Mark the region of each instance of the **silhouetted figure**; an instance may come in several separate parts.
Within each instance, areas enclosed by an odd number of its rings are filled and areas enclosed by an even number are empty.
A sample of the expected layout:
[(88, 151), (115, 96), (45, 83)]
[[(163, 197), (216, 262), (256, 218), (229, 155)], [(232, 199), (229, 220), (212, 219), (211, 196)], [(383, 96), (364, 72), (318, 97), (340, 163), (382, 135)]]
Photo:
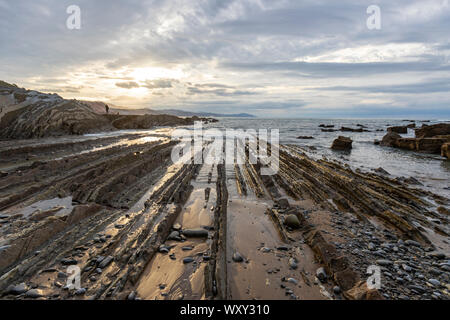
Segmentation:
[(109, 111), (109, 107), (106, 103), (105, 105), (106, 112), (108, 115)]

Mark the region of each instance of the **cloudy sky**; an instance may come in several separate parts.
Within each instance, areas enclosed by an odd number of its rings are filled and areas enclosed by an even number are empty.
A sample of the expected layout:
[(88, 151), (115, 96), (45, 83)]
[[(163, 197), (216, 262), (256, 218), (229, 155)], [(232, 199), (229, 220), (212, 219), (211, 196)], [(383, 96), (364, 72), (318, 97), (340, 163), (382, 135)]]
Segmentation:
[[(0, 79), (28, 88), (57, 93), (66, 98), (98, 100), (124, 107), (174, 108), (227, 113), (246, 112), (265, 117), (377, 117), (450, 119), (450, 6), (448, 0), (380, 0), (376, 1), (268, 0), (126, 0), (68, 0), (0, 0)], [(77, 4), (81, 10), (81, 30), (71, 30), (66, 27), (66, 8)], [(373, 3), (381, 8), (381, 30), (369, 29), (366, 22), (370, 15), (365, 11)]]

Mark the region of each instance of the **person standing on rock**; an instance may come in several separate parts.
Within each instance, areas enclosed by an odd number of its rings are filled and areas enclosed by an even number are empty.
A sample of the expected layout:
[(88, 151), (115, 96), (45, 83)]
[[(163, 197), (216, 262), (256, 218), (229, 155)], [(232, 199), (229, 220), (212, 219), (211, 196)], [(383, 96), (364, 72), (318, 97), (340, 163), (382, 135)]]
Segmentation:
[(109, 107), (106, 103), (105, 105), (105, 109), (107, 114), (109, 113)]

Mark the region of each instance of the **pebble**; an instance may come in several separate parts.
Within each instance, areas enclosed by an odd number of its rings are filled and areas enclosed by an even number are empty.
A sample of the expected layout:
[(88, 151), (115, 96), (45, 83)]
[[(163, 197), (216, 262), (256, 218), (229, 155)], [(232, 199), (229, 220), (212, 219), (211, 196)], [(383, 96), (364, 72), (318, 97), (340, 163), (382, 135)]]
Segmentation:
[(325, 282), (327, 279), (327, 275), (325, 269), (322, 267), (321, 267), (316, 270), (316, 275), (318, 279), (322, 282)]
[(135, 300), (136, 296), (136, 292), (134, 291), (133, 291), (128, 295), (127, 299), (130, 300)]
[(333, 288), (333, 292), (336, 294), (340, 294), (341, 292), (341, 288), (338, 286), (334, 286)]
[(403, 270), (407, 272), (411, 272), (412, 268), (409, 266), (405, 264), (402, 264), (402, 266)]
[(385, 259), (380, 259), (376, 260), (376, 263), (381, 266), (388, 266), (392, 265), (392, 261)]
[(25, 294), (26, 297), (31, 298), (38, 298), (43, 296), (42, 291), (43, 290), (37, 289), (32, 289), (28, 290)]
[(172, 230), (179, 231), (180, 231), (182, 227), (179, 223), (175, 223), (177, 224), (174, 224), (172, 228), (174, 229)]
[(440, 287), (441, 284), (439, 280), (435, 279), (429, 279), (428, 282), (434, 286), (436, 287)]
[(193, 262), (195, 260), (191, 257), (187, 257), (183, 259), (183, 263), (185, 264)]
[(193, 247), (191, 246), (186, 246), (182, 247), (182, 250), (185, 251), (189, 251), (193, 250)]
[(286, 225), (291, 228), (296, 229), (300, 228), (301, 226), (300, 222), (297, 216), (293, 214), (289, 214), (286, 218), (284, 222), (285, 224)]
[(99, 268), (103, 269), (109, 265), (113, 260), (114, 258), (111, 256), (107, 256), (106, 258), (102, 260), (103, 261), (99, 264)]
[(172, 240), (181, 241), (180, 233), (177, 231), (172, 231), (168, 237), (168, 240)]
[(290, 258), (289, 261), (289, 265), (291, 269), (297, 269), (298, 265), (295, 259), (296, 258)]
[(421, 244), (419, 242), (412, 240), (407, 240), (406, 239), (405, 244), (409, 246), (421, 247)]
[(414, 290), (419, 293), (423, 293), (427, 290), (423, 287), (418, 285), (409, 285), (408, 288), (412, 290)]
[(187, 237), (200, 238), (207, 238), (209, 234), (207, 230), (200, 228), (198, 229), (187, 229), (182, 231), (183, 235)]
[(244, 260), (242, 256), (241, 256), (239, 252), (235, 252), (232, 257), (233, 261), (236, 262), (242, 262)]
[(17, 295), (24, 293), (28, 291), (28, 287), (25, 283), (21, 283), (17, 285), (12, 285), (8, 287), (7, 292), (12, 294)]
[(436, 276), (440, 276), (442, 273), (439, 269), (433, 268), (432, 267), (429, 271), (430, 273)]
[(80, 288), (75, 291), (75, 295), (81, 295), (85, 294), (87, 290), (85, 289), (87, 288)]
[(287, 281), (288, 282), (296, 285), (297, 283), (298, 285), (298, 281), (296, 279), (292, 278), (288, 278)]
[(75, 265), (79, 262), (78, 261), (74, 259), (66, 258), (67, 259), (62, 259), (61, 262), (63, 265)]
[(161, 253), (165, 253), (165, 254), (169, 253), (169, 249), (163, 245), (160, 246), (158, 251)]

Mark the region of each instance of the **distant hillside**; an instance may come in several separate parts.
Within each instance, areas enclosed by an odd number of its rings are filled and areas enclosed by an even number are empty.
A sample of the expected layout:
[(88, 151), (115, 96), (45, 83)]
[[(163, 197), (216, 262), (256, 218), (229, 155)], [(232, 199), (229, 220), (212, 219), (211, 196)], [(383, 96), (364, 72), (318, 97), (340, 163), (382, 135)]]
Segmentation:
[(247, 113), (231, 114), (221, 114), (217, 113), (201, 112), (190, 112), (181, 110), (171, 109), (162, 109), (164, 110), (159, 110), (157, 111), (165, 114), (169, 114), (179, 116), (190, 116), (211, 117), (241, 117), (252, 118), (256, 116)]
[[(194, 116), (203, 117), (235, 117), (250, 118), (254, 118), (255, 116), (247, 113), (231, 114), (224, 114), (204, 112), (191, 112), (182, 110), (174, 109), (169, 109), (155, 110), (147, 108), (137, 109), (129, 109), (109, 104), (109, 113), (115, 114), (118, 113), (124, 115), (142, 115), (146, 114), (153, 115), (159, 115), (163, 114), (170, 115), (185, 117), (190, 117)], [(105, 103), (100, 101), (82, 101), (88, 105), (96, 112), (101, 114), (106, 113)]]

